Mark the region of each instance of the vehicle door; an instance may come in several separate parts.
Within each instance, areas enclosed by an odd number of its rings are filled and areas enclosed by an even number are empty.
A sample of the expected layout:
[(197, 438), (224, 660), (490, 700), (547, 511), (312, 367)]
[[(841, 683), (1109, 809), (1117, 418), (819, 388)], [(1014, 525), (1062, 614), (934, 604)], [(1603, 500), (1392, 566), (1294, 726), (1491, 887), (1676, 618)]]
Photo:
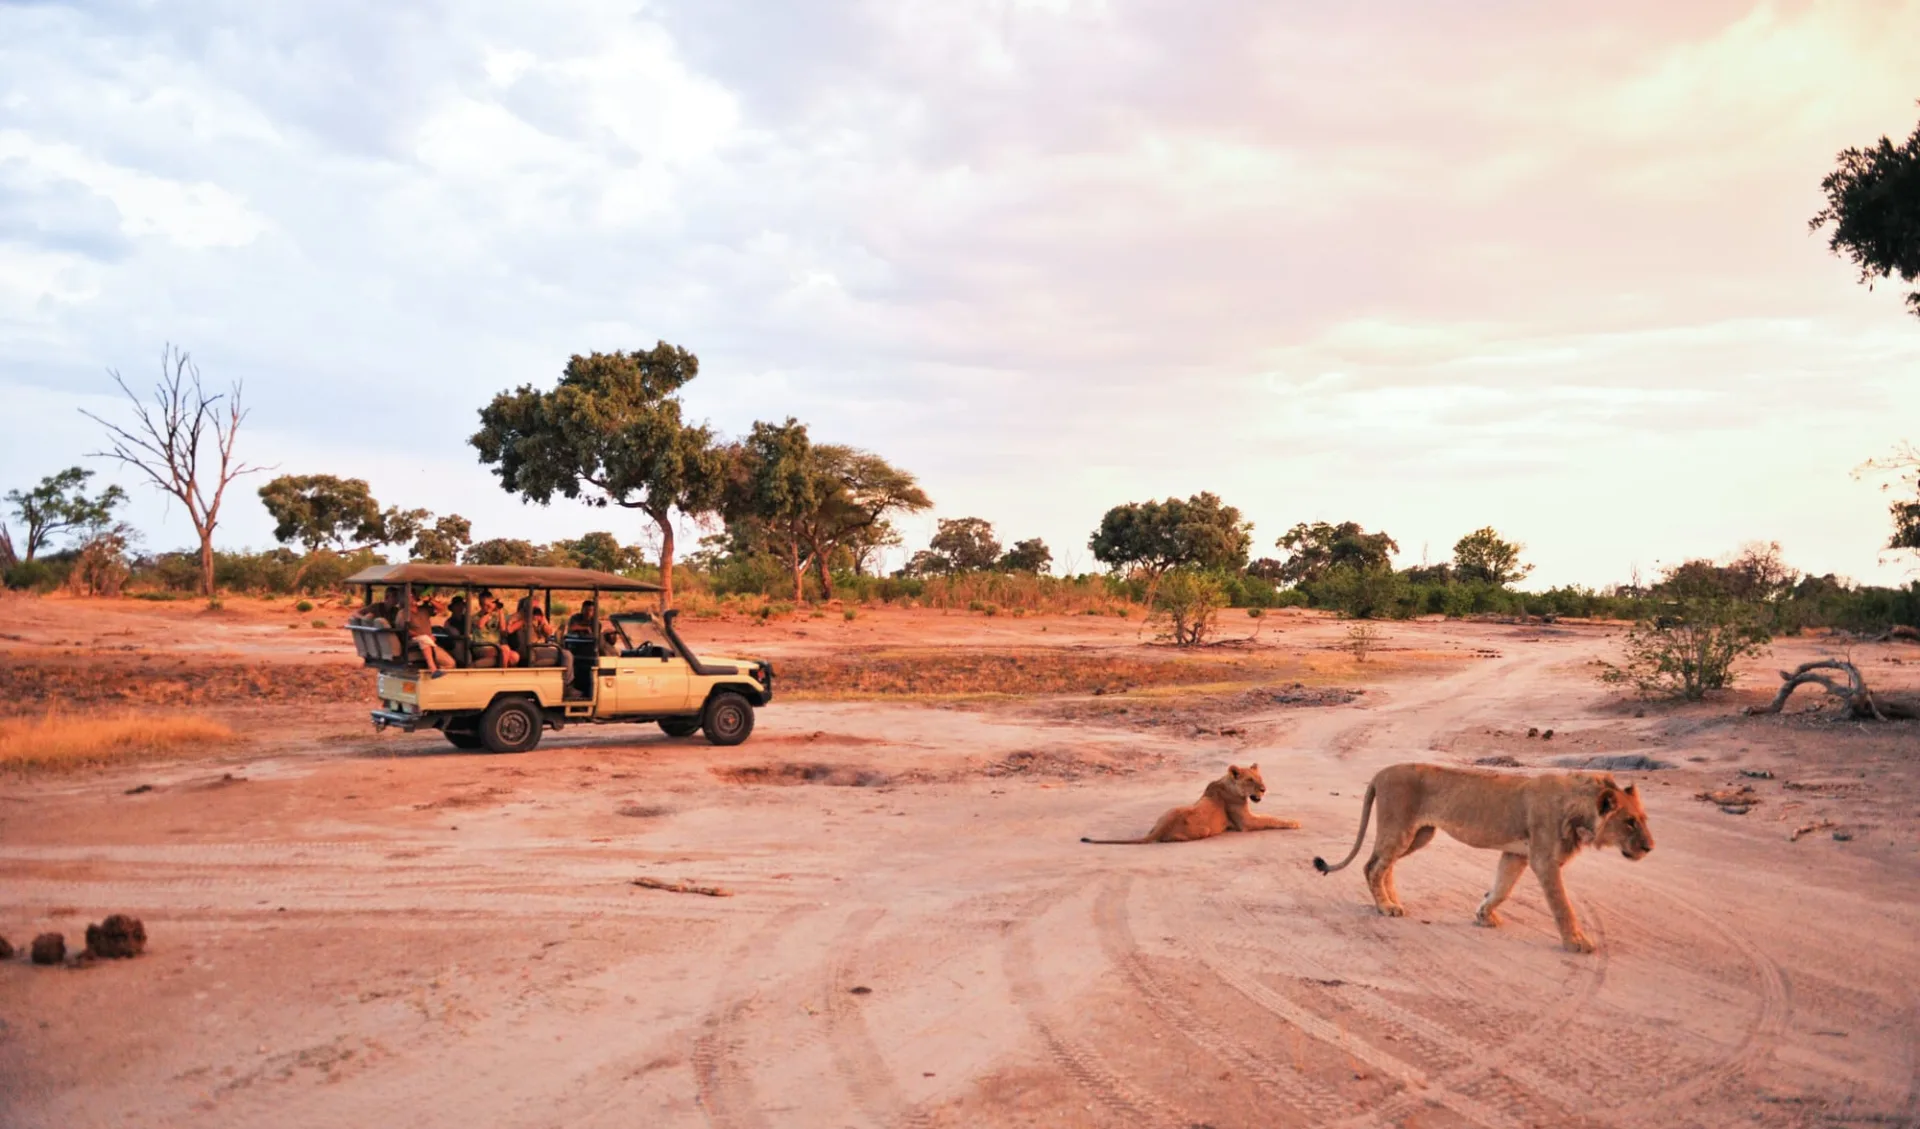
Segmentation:
[(689, 706), (691, 670), (683, 658), (646, 656), (642, 657), (623, 657), (613, 660), (617, 668), (614, 708), (621, 714), (682, 712)]

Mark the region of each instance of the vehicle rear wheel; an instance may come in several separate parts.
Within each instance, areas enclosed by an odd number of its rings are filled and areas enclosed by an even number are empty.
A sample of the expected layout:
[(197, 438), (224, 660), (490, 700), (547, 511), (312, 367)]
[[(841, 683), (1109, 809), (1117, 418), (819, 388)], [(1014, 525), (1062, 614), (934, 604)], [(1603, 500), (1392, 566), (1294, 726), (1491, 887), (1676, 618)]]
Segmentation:
[(457, 748), (465, 750), (475, 750), (482, 747), (482, 740), (478, 733), (471, 731), (446, 731), (445, 735), (448, 741)]
[(699, 731), (702, 726), (702, 719), (697, 717), (689, 718), (669, 718), (661, 719), (658, 723), (662, 731), (669, 737), (680, 738), (688, 737)]
[(484, 748), (495, 753), (528, 752), (537, 745), (542, 735), (543, 719), (535, 706), (523, 698), (506, 698), (494, 702), (480, 718), (478, 735)]
[(722, 692), (710, 699), (703, 714), (702, 725), (709, 743), (719, 746), (732, 746), (742, 743), (752, 731), (754, 723), (754, 712), (751, 703), (738, 693)]

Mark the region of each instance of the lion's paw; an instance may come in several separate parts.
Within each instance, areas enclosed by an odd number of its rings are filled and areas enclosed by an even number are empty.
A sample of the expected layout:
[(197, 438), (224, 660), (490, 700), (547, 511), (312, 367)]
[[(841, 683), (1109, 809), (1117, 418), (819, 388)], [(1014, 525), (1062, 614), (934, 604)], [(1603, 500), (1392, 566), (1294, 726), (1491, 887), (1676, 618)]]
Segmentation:
[(1575, 935), (1574, 937), (1563, 940), (1563, 947), (1566, 951), (1578, 953), (1593, 953), (1596, 947), (1592, 941), (1583, 935)]
[(1386, 905), (1377, 907), (1379, 911), (1383, 916), (1392, 917), (1404, 917), (1406, 912), (1402, 906), (1396, 905)]
[(1474, 922), (1477, 926), (1492, 928), (1499, 927), (1502, 923), (1502, 919), (1498, 913), (1490, 910), (1477, 912)]

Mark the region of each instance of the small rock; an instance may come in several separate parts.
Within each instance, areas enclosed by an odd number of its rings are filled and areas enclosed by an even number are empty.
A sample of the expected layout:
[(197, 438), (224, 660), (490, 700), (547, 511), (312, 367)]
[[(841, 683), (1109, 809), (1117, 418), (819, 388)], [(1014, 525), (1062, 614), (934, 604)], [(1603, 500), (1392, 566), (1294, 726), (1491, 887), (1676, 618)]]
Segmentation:
[(1854, 837), (1851, 832), (1835, 830), (1832, 834), (1833, 841), (1846, 842), (1851, 841)]
[(1519, 762), (1512, 756), (1503, 754), (1477, 758), (1473, 763), (1478, 766), (1501, 767), (1519, 767)]
[(151, 784), (142, 784), (126, 790), (123, 794), (128, 795), (135, 795), (147, 793), (155, 790)]
[(866, 995), (871, 994), (872, 988), (862, 985), (858, 985), (850, 988), (848, 993), (856, 995)]
[(1633, 714), (1633, 717), (1638, 718), (1645, 718), (1645, 712), (1644, 708), (1636, 708)]
[(1539, 736), (1540, 730), (1536, 727), (1530, 727), (1527, 732), (1526, 736), (1529, 738), (1535, 738)]
[(1726, 814), (1743, 816), (1749, 813), (1751, 809), (1749, 806), (1721, 805), (1719, 809)]
[(1106, 686), (1101, 686), (1094, 688), (1092, 692), (1093, 696), (1104, 696), (1107, 692)]
[(147, 938), (143, 923), (140, 919), (122, 914), (109, 915), (101, 924), (88, 926), (86, 932), (86, 952), (105, 959), (125, 959), (139, 955), (144, 949)]
[(59, 933), (46, 933), (36, 937), (31, 946), (31, 959), (34, 964), (43, 965), (55, 965), (63, 962), (66, 950), (64, 936)]
[(1541, 737), (1544, 740), (1551, 740), (1554, 735), (1554, 731), (1551, 729), (1547, 729), (1542, 732)]
[(12, 945), (4, 937), (0, 937), (0, 960), (10, 960), (17, 954)]
[(1768, 770), (1739, 769), (1739, 776), (1757, 779), (1774, 779), (1774, 773)]

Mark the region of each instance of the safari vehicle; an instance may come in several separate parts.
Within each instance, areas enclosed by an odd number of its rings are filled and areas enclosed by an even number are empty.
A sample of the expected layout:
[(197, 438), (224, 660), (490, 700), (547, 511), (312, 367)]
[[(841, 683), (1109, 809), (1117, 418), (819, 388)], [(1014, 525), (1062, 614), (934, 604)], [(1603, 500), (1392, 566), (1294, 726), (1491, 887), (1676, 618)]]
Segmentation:
[[(604, 595), (659, 592), (659, 586), (593, 570), (409, 563), (371, 567), (350, 576), (345, 583), (365, 588), (366, 606), (347, 623), (364, 664), (378, 671), (377, 692), (381, 707), (370, 714), (377, 729), (438, 729), (455, 747), (505, 753), (533, 750), (547, 727), (610, 722), (655, 723), (670, 736), (685, 737), (703, 730), (711, 744), (741, 744), (753, 730), (755, 708), (771, 702), (774, 670), (768, 661), (698, 657), (675, 630), (675, 612), (599, 614)], [(432, 628), (442, 669), (435, 671), (410, 654), (404, 627), (422, 597), (445, 603), (461, 597), (468, 612)], [(547, 642), (531, 614), (518, 615), (517, 629), (495, 639), (482, 629), (481, 597), (503, 601), (503, 619), (518, 609), (540, 609), (549, 626)], [(578, 611), (564, 626), (552, 623), (555, 591), (585, 594)]]

